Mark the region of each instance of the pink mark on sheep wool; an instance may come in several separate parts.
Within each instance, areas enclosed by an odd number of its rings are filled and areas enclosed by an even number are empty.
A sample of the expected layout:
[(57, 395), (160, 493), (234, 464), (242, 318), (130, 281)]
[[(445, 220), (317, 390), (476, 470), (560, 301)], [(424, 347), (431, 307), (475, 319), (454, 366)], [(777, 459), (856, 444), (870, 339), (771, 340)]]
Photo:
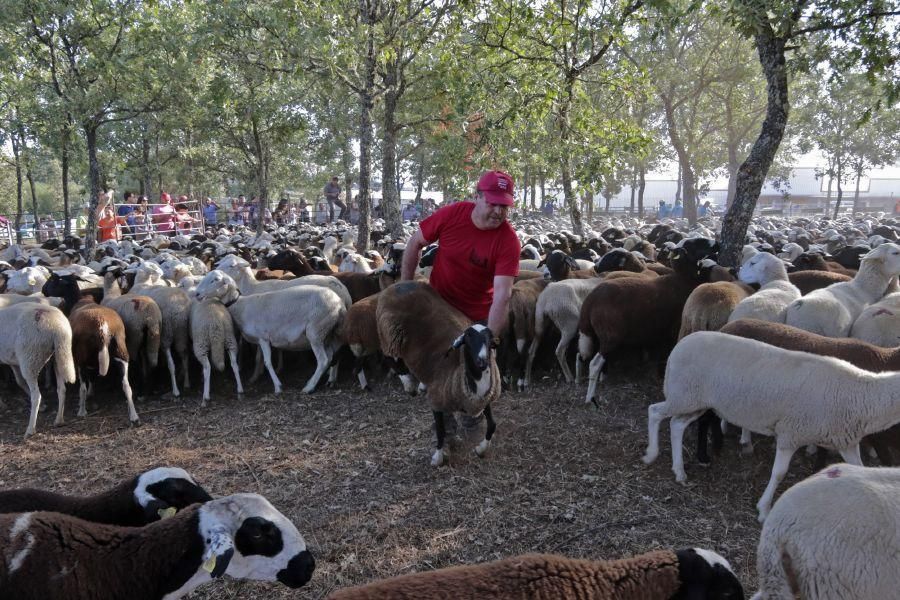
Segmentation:
[(43, 315), (45, 315), (48, 311), (43, 309), (39, 309), (34, 312), (34, 318), (35, 322), (40, 322), (41, 319)]
[(877, 316), (884, 315), (892, 316), (895, 314), (890, 311), (890, 310), (883, 308), (881, 308), (875, 312), (873, 316)]
[(840, 468), (836, 467), (827, 470), (825, 473), (828, 478), (834, 479), (840, 477), (841, 473), (841, 472)]

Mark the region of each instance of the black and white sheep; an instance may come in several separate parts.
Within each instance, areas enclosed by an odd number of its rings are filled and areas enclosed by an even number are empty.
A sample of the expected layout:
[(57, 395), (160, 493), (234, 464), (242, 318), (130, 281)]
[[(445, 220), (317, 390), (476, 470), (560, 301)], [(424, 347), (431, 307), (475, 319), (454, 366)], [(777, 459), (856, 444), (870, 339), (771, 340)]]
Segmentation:
[(88, 521), (123, 526), (141, 526), (170, 516), (192, 504), (212, 500), (211, 496), (183, 469), (172, 467), (158, 467), (129, 479), (110, 489), (92, 496), (80, 497), (29, 488), (0, 491), (0, 514), (45, 511), (61, 513)]
[(226, 575), (239, 579), (279, 582), (291, 588), (299, 588), (310, 580), (314, 567), (314, 560), (297, 528), (260, 495), (236, 494), (189, 507), (170, 518), (138, 528), (124, 527), (91, 522), (54, 512), (34, 512), (0, 515), (0, 590), (5, 598), (20, 600), (69, 600), (75, 598), (149, 600), (174, 600), (183, 597), (199, 586)]

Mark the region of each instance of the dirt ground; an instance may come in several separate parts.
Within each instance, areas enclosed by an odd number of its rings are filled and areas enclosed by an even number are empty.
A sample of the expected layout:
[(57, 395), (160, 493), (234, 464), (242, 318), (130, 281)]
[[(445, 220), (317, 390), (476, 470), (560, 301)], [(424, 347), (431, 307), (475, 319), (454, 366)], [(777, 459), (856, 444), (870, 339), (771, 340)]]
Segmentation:
[[(433, 439), (431, 414), (423, 398), (404, 395), (397, 380), (377, 380), (374, 392), (361, 393), (347, 376), (336, 389), (324, 388), (310, 396), (300, 395), (304, 373), (287, 368), (284, 397), (274, 398), (270, 380), (262, 378), (238, 401), (230, 375), (217, 375), (210, 407), (200, 409), (197, 375), (186, 401), (155, 399), (137, 403), (143, 426), (129, 429), (123, 400), (113, 391), (101, 392), (85, 420), (74, 417), (77, 400), (70, 394), (65, 427), (52, 428), (56, 399), (39, 419), (37, 436), (22, 442), (27, 416), (25, 394), (0, 384), (6, 408), (0, 409), (0, 488), (33, 486), (74, 493), (92, 493), (143, 470), (165, 464), (185, 467), (213, 496), (245, 491), (261, 493), (298, 525), (318, 563), (311, 583), (296, 592), (276, 584), (230, 581), (211, 583), (191, 598), (323, 598), (334, 589), (379, 578), (459, 564), (487, 561), (527, 552), (553, 552), (575, 557), (614, 558), (659, 548), (706, 547), (729, 558), (750, 595), (755, 589), (755, 550), (760, 530), (754, 506), (769, 477), (773, 441), (758, 437), (754, 457), (741, 456), (734, 433), (708, 470), (698, 466), (693, 457), (696, 436), (692, 427), (686, 437), (687, 486), (674, 483), (666, 422), (663, 426), (661, 459), (648, 468), (640, 460), (646, 441), (646, 406), (661, 399), (660, 380), (646, 368), (614, 369), (604, 384), (602, 410), (583, 404), (584, 387), (564, 384), (551, 370), (527, 393), (505, 392), (493, 408), (499, 426), (489, 455), (481, 460), (471, 452), (480, 435), (453, 444), (448, 467), (430, 467)], [(799, 452), (780, 491), (814, 472), (813, 460)]]

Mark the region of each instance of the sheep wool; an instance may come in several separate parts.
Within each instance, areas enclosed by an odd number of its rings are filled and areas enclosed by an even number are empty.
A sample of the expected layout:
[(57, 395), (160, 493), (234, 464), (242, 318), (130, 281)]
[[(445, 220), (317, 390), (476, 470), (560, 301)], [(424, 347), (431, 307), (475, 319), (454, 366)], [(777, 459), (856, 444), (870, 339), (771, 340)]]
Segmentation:
[(696, 549), (676, 552), (661, 550), (626, 559), (607, 561), (582, 560), (543, 554), (523, 555), (484, 564), (455, 567), (429, 572), (407, 575), (362, 586), (340, 590), (329, 596), (329, 600), (410, 600), (427, 598), (431, 600), (456, 600), (467, 598), (482, 600), (659, 600), (682, 597), (685, 593), (697, 598), (734, 599), (742, 598), (742, 589), (724, 559), (711, 552)]

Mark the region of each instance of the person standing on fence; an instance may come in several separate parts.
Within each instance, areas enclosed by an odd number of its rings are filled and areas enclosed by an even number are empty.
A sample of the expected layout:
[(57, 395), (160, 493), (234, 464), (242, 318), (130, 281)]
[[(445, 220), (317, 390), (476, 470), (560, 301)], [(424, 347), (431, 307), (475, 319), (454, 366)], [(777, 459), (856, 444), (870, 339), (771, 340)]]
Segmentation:
[(191, 215), (186, 204), (188, 200), (187, 196), (179, 196), (179, 203), (175, 205), (175, 211), (174, 220), (177, 233), (189, 233), (195, 226), (199, 224), (199, 219)]
[(133, 221), (132, 230), (136, 240), (144, 240), (150, 238), (151, 226), (151, 218), (147, 196), (140, 196), (136, 207), (133, 214)]
[(160, 204), (154, 207), (152, 212), (153, 216), (153, 227), (156, 232), (166, 235), (171, 235), (174, 228), (174, 220), (175, 210), (172, 204), (172, 197), (167, 193), (163, 192), (160, 196)]
[(134, 193), (127, 190), (124, 195), (123, 203), (117, 207), (117, 216), (124, 219), (125, 223), (122, 227), (122, 235), (129, 235), (132, 233), (130, 225), (133, 223), (133, 212), (134, 210), (133, 201)]
[(323, 190), (329, 210), (329, 222), (334, 222), (334, 206), (336, 205), (341, 209), (339, 214), (338, 219), (345, 219), (347, 208), (346, 204), (340, 200), (340, 196), (342, 189), (338, 182), (338, 177), (333, 177), (325, 186)]
[(125, 225), (125, 219), (116, 215), (113, 209), (110, 193), (101, 192), (99, 201), (97, 207), (97, 241), (102, 242), (120, 239), (119, 226)]
[(208, 197), (205, 200), (203, 211), (206, 227), (217, 228), (217, 212), (219, 207), (215, 201)]

